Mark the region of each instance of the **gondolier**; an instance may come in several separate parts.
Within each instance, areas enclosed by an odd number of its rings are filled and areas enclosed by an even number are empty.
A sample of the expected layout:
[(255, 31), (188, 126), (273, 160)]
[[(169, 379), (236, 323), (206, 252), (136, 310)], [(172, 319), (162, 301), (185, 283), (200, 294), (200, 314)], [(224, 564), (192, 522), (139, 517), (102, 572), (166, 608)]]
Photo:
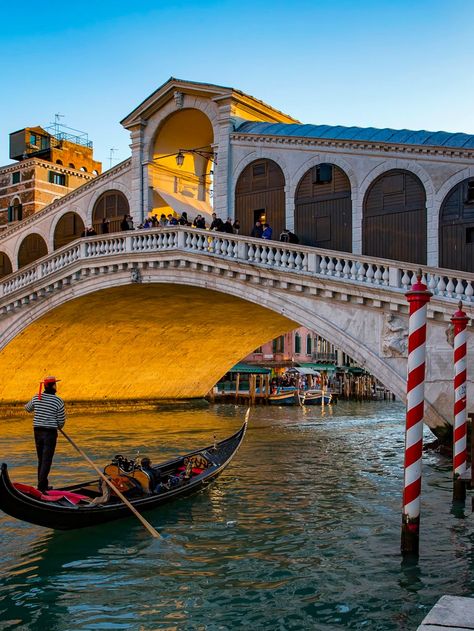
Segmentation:
[[(58, 429), (63, 427), (65, 423), (65, 408), (63, 400), (56, 395), (56, 385), (59, 380), (52, 376), (45, 378), (40, 384), (39, 392), (33, 396), (31, 400), (25, 405), (25, 409), (29, 412), (34, 412), (34, 419), (33, 423), (35, 442), (38, 459), (38, 490), (44, 493), (49, 489), (48, 482), (48, 477), (51, 467), (56, 445)], [(44, 392), (41, 391), (44, 385)]]

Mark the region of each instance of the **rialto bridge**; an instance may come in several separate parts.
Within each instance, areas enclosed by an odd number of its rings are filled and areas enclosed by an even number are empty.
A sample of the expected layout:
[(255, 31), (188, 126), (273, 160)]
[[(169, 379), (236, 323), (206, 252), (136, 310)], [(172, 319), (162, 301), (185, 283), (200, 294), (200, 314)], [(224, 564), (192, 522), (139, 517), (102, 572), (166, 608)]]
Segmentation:
[[(180, 227), (81, 238), (4, 279), (0, 286), (1, 375), (0, 397), (3, 402), (26, 400), (42, 375), (51, 372), (62, 377), (61, 393), (69, 400), (171, 399), (203, 396), (232, 365), (262, 343), (300, 325), (313, 329), (347, 352), (403, 399), (406, 374), (407, 303), (404, 295), (414, 281), (415, 266), (372, 257), (341, 254), (325, 250)], [(473, 314), (474, 274), (455, 274), (446, 270), (422, 267), (423, 278), (434, 295), (428, 308), (426, 420), (435, 432), (443, 432), (453, 415), (453, 353), (446, 332), (457, 303), (461, 299), (470, 318)], [(468, 398), (474, 394), (472, 374), (468, 384)], [(468, 326), (468, 344), (472, 349), (473, 328)]]
[[(63, 394), (70, 399), (117, 399), (201, 396), (233, 363), (264, 342), (299, 324), (308, 326), (350, 354), (403, 399), (406, 368), (406, 303), (403, 295), (418, 267), (422, 267), (434, 296), (429, 308), (427, 419), (432, 427), (441, 427), (452, 418), (452, 351), (444, 333), (457, 300), (461, 297), (471, 316), (474, 272), (474, 136), (450, 133), (299, 124), (294, 118), (236, 89), (170, 78), (121, 122), (131, 135), (131, 157), (24, 220), (10, 226), (0, 234), (0, 317), (2, 378), (0, 400), (24, 400), (41, 374), (61, 372)], [(137, 226), (149, 215), (185, 211), (191, 219), (197, 213), (240, 219), (242, 236), (229, 237), (185, 229), (110, 234), (90, 239), (79, 239), (86, 225), (100, 229), (103, 217), (108, 219), (113, 233), (129, 213)], [(281, 243), (261, 244), (245, 237), (259, 218), (271, 223), (276, 240), (283, 227), (297, 232), (302, 246), (282, 248)]]

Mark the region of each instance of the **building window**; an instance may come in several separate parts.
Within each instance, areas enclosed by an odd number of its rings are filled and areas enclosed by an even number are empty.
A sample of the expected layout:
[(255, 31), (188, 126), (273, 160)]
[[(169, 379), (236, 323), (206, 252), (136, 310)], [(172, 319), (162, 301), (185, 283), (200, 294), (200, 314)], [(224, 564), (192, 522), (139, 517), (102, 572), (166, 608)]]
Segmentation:
[(16, 184), (20, 183), (20, 171), (19, 171), (12, 173), (12, 184)]
[(266, 175), (266, 163), (264, 162), (262, 163), (253, 165), (253, 177), (262, 177)]
[(299, 334), (297, 333), (296, 333), (294, 338), (294, 342), (295, 354), (300, 354), (301, 352), (301, 338)]
[(66, 186), (66, 175), (61, 173), (57, 173), (52, 171), (49, 171), (49, 182), (53, 184), (64, 186)]
[(307, 355), (311, 355), (312, 351), (312, 342), (311, 335), (308, 334), (306, 340), (306, 353)]
[(19, 199), (17, 197), (11, 206), (8, 207), (8, 222), (21, 221), (22, 219), (22, 205)]
[(255, 355), (256, 354), (261, 354), (262, 352), (262, 347), (260, 346), (258, 347), (254, 350)]
[(30, 141), (29, 139), (30, 145), (36, 146), (37, 138), (36, 134), (30, 133)]
[(314, 169), (313, 179), (314, 183), (319, 184), (323, 184), (330, 183), (333, 178), (333, 168), (331, 164), (322, 163), (322, 164), (317, 165)]
[(280, 337), (274, 339), (272, 344), (273, 348), (273, 353), (283, 353), (284, 351), (284, 336), (280, 336)]

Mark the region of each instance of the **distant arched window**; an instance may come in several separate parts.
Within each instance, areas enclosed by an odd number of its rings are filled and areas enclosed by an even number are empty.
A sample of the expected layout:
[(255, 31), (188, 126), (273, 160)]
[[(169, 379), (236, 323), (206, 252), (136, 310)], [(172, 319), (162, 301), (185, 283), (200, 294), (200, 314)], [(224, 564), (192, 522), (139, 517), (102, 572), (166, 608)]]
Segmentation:
[(92, 173), (94, 176), (98, 176), (99, 174), (97, 170), (93, 170)]
[(1, 278), (11, 273), (12, 273), (12, 265), (10, 260), (8, 256), (0, 251), (0, 278)]
[(22, 220), (22, 214), (23, 210), (21, 201), (19, 197), (15, 197), (12, 202), (8, 209), (8, 222), (18, 221)]
[(59, 158), (57, 161), (56, 159), (56, 164), (61, 165), (63, 165), (63, 163)]
[(46, 242), (39, 234), (34, 233), (26, 236), (21, 243), (18, 254), (18, 267), (21, 268), (48, 254)]
[(94, 205), (92, 216), (92, 220), (94, 228), (98, 234), (102, 234), (102, 222), (105, 217), (109, 222), (109, 232), (115, 232), (120, 231), (120, 224), (125, 215), (129, 215), (130, 213), (128, 201), (124, 194), (117, 190), (109, 190), (102, 194)]
[(80, 167), (80, 171), (84, 172), (88, 172), (87, 171), (86, 167), (82, 166)]
[(301, 338), (299, 334), (297, 333), (296, 333), (294, 338), (294, 342), (295, 354), (300, 354), (301, 352)]
[(69, 163), (69, 168), (75, 169), (75, 165), (73, 163)]
[(306, 338), (306, 353), (307, 355), (311, 355), (312, 353), (312, 339), (310, 334), (308, 334)]

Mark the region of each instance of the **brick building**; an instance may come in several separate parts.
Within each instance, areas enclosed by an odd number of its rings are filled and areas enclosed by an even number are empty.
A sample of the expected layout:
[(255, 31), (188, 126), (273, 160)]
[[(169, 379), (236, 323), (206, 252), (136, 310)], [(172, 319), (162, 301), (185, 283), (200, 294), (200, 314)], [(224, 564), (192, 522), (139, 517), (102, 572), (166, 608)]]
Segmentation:
[(10, 158), (17, 161), (0, 169), (0, 228), (28, 217), (41, 210), (49, 204), (93, 179), (101, 172), (101, 163), (93, 159), (92, 143), (88, 140), (86, 135), (79, 132), (75, 135), (62, 130), (69, 129), (56, 124), (53, 134), (41, 127), (28, 127), (10, 134)]

